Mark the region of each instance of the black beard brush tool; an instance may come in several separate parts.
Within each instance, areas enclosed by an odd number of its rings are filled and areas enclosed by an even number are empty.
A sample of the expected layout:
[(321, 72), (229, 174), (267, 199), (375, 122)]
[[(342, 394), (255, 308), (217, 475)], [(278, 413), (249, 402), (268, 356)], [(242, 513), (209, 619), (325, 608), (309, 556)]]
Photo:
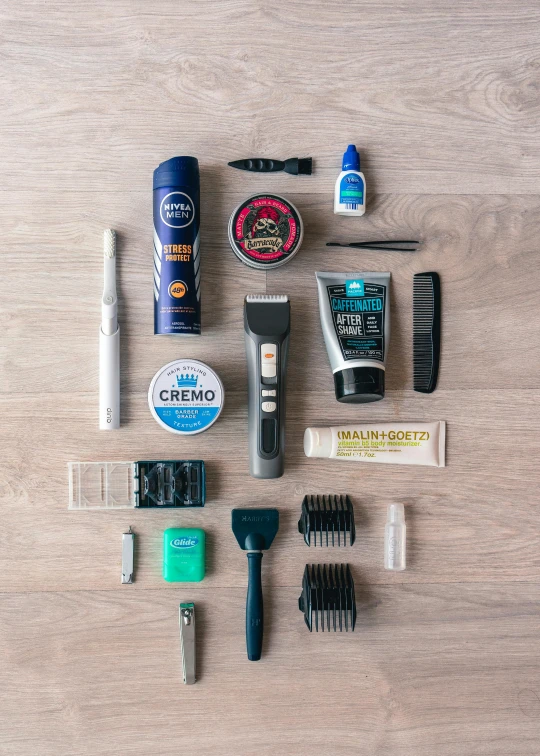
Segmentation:
[(304, 537), (304, 542), (311, 547), (313, 538), (313, 545), (330, 546), (341, 545), (346, 546), (348, 540), (348, 545), (352, 546), (355, 540), (355, 527), (353, 507), (349, 496), (337, 495), (320, 496), (308, 495), (303, 498), (301, 516), (298, 525), (298, 530)]
[(312, 158), (291, 158), (284, 161), (261, 158), (250, 158), (229, 162), (228, 166), (241, 170), (263, 173), (276, 172), (284, 171), (292, 175), (311, 175), (312, 171)]
[(247, 655), (249, 660), (254, 661), (260, 660), (262, 651), (263, 629), (263, 598), (261, 576), (262, 551), (269, 549), (278, 531), (279, 525), (279, 513), (277, 509), (232, 509), (232, 530), (242, 550), (247, 551), (248, 565), (248, 587), (246, 605), (246, 635)]
[(356, 620), (356, 603), (353, 578), (348, 564), (332, 564), (316, 565), (312, 564), (305, 567), (302, 585), (302, 593), (299, 599), (299, 609), (303, 612), (306, 624), (310, 631), (319, 631), (319, 624), (322, 632), (326, 631), (343, 632), (354, 631)]

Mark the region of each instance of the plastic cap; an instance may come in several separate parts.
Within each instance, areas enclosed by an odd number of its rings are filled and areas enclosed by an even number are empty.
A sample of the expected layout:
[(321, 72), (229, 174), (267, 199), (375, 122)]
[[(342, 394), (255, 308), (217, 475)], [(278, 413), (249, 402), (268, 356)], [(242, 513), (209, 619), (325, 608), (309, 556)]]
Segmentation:
[(330, 428), (306, 428), (304, 435), (304, 452), (307, 457), (328, 458), (331, 456), (332, 448), (332, 432)]
[(182, 156), (172, 158), (160, 164), (155, 170), (153, 176), (153, 190), (163, 187), (184, 186), (199, 187), (199, 167), (197, 158), (189, 156)]
[(388, 505), (387, 516), (387, 521), (390, 523), (399, 524), (403, 524), (405, 521), (405, 514), (404, 505), (401, 503), (393, 503)]
[(380, 400), (384, 398), (385, 388), (385, 371), (375, 366), (373, 367), (362, 367), (346, 368), (334, 373), (334, 385), (336, 398), (339, 402), (348, 403), (367, 403)]
[(354, 144), (349, 144), (347, 150), (343, 156), (342, 166), (342, 170), (353, 170), (360, 171), (360, 156)]

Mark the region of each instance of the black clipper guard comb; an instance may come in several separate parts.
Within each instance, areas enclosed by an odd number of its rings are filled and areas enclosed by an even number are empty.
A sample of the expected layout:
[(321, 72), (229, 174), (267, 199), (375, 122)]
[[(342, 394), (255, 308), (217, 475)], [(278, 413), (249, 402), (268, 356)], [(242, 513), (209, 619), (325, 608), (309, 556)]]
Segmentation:
[(349, 496), (337, 495), (320, 496), (308, 495), (303, 498), (301, 517), (298, 523), (298, 531), (304, 535), (304, 542), (311, 547), (313, 538), (313, 545), (330, 546), (341, 545), (346, 546), (348, 540), (348, 545), (352, 546), (355, 540), (355, 527), (353, 507)]
[(312, 564), (305, 567), (302, 585), (302, 593), (299, 599), (299, 609), (303, 612), (306, 624), (310, 631), (325, 631), (354, 631), (356, 620), (356, 603), (353, 578), (348, 564), (332, 564), (316, 565)]

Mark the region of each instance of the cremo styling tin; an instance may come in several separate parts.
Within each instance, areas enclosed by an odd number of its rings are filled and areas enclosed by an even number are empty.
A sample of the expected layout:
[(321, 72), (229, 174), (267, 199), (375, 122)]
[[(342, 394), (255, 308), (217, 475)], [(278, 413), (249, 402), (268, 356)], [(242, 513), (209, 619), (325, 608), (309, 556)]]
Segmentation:
[(192, 435), (205, 431), (216, 422), (222, 410), (224, 402), (224, 390), (220, 377), (207, 365), (197, 360), (184, 359), (170, 362), (157, 372), (150, 385), (148, 395), (149, 408), (157, 423), (170, 432), (185, 435)]
[(230, 244), (237, 257), (248, 266), (263, 270), (276, 268), (288, 262), (299, 250), (303, 237), (303, 224), (300, 214), (293, 204), (281, 196), (264, 193), (251, 196), (237, 207), (232, 214), (229, 221), (228, 232)]

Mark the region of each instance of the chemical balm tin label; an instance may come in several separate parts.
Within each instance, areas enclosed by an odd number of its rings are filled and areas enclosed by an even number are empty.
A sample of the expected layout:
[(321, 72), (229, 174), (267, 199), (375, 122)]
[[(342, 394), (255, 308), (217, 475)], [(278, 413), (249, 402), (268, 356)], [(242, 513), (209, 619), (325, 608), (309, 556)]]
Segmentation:
[(288, 261), (298, 250), (301, 244), (303, 233), (302, 221), (298, 212), (292, 204), (283, 198), (275, 195), (266, 194), (250, 197), (235, 210), (229, 222), (229, 239), (234, 252), (243, 262), (252, 267), (261, 268), (277, 267)]
[(224, 392), (222, 384), (216, 373), (208, 365), (196, 360), (177, 360), (166, 365), (155, 375), (151, 383), (148, 396), (150, 410), (158, 423), (171, 432), (182, 434), (196, 434), (209, 428), (218, 418), (223, 406)]

